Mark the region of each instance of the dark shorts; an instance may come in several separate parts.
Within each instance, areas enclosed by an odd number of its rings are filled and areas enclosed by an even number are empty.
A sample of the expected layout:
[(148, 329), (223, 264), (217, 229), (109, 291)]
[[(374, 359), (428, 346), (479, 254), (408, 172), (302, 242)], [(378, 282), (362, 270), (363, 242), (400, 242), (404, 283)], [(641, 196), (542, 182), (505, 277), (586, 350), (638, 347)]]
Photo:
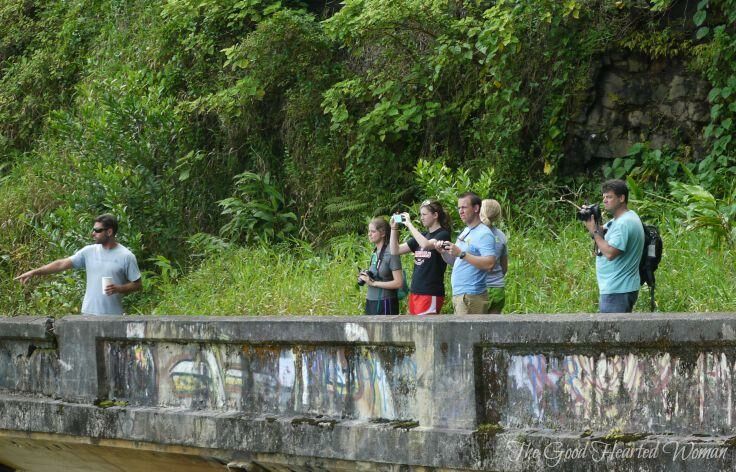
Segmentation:
[(599, 311), (602, 313), (631, 313), (638, 298), (639, 291), (633, 291), (633, 292), (610, 294), (600, 294), (599, 303)]
[(399, 315), (399, 302), (398, 298), (388, 298), (390, 299), (376, 300), (366, 300), (365, 311), (366, 315)]

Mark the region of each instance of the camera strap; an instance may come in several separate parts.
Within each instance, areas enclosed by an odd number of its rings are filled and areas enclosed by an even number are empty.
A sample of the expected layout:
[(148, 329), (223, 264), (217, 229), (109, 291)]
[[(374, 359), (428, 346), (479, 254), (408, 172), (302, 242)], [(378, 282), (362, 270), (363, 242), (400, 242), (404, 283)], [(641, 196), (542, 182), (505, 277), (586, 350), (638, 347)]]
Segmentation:
[[(377, 277), (379, 275), (380, 267), (382, 263), (386, 248), (387, 244), (383, 244), (383, 245), (377, 259), (376, 264), (376, 273)], [(373, 258), (376, 254), (375, 248), (374, 251), (371, 257), (371, 266), (373, 262)]]

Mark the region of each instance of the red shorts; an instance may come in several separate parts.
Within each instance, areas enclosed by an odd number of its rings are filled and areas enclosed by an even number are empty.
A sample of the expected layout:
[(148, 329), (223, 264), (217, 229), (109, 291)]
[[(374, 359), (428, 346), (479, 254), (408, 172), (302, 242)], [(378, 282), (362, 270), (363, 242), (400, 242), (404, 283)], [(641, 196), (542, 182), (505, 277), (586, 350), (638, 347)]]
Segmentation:
[(444, 302), (444, 297), (439, 296), (425, 295), (410, 293), (408, 302), (409, 314), (416, 315), (439, 314)]

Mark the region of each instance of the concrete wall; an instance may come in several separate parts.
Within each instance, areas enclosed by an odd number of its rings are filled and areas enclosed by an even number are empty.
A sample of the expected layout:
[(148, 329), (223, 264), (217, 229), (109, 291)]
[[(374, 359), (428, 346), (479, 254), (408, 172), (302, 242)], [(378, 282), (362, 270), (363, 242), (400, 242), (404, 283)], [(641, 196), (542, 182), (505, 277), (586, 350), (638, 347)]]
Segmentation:
[[(193, 463), (193, 470), (310, 470), (398, 470), (412, 469), (505, 470), (715, 470), (734, 469), (736, 434), (733, 391), (736, 374), (736, 321), (731, 314), (648, 314), (644, 315), (558, 315), (439, 317), (283, 317), (273, 318), (115, 317), (69, 317), (58, 320), (14, 318), (0, 320), (0, 465), (27, 470), (51, 470), (65, 448), (75, 448), (77, 457), (99, 455), (101, 465), (88, 470), (128, 470), (143, 451), (172, 466)], [(26, 454), (11, 454), (15, 440)]]

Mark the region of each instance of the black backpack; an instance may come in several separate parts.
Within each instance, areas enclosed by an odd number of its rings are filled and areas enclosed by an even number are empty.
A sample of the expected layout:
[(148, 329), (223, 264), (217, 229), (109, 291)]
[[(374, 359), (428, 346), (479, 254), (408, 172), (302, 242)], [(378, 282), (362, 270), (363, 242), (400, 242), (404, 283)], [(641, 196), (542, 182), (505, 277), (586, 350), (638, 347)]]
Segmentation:
[(652, 225), (643, 224), (644, 234), (644, 244), (641, 258), (639, 266), (639, 272), (641, 285), (646, 283), (650, 289), (650, 303), (651, 311), (655, 311), (654, 291), (656, 284), (654, 272), (656, 271), (662, 258), (663, 244), (662, 240), (657, 228)]

